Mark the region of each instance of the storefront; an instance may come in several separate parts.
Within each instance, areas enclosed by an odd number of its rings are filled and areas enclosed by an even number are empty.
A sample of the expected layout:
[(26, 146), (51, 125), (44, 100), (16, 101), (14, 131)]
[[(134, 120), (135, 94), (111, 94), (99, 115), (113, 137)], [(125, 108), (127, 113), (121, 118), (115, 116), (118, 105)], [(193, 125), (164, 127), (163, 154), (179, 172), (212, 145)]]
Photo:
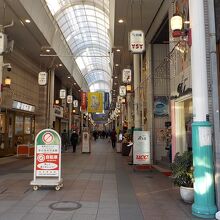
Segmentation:
[(14, 154), (16, 153), (16, 149), (17, 145), (22, 144), (33, 144), (34, 142), (35, 130), (35, 106), (20, 102), (16, 101), (13, 101), (13, 104), (12, 109), (2, 109), (1, 113), (0, 114), (0, 156), (4, 156)]

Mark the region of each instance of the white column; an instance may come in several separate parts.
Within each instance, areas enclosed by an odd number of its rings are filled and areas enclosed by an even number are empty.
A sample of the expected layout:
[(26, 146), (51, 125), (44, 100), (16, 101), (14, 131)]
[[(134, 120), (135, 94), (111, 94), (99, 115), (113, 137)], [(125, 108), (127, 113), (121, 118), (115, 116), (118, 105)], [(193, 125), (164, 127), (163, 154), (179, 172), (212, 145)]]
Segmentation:
[(207, 72), (206, 53), (205, 36), (204, 13), (204, 1), (198, 0), (190, 0), (190, 20), (192, 32), (192, 36), (191, 59), (192, 81), (193, 108), (193, 113), (194, 121), (206, 121), (206, 117), (208, 114), (208, 97), (207, 76)]
[(144, 132), (144, 90), (145, 92), (144, 83), (144, 79), (143, 64), (143, 54), (141, 54), (141, 89), (140, 87), (141, 91), (141, 98), (140, 96), (141, 100), (141, 113), (142, 111), (141, 118), (141, 127)]
[(140, 55), (138, 54), (134, 54), (133, 56), (134, 74), (134, 124), (135, 128), (141, 128), (141, 124), (140, 111), (139, 112), (140, 106), (139, 107), (140, 100), (139, 90), (140, 78)]
[(54, 115), (53, 107), (54, 101), (54, 84), (55, 76), (54, 69), (51, 69), (50, 72), (50, 82), (49, 86), (50, 84), (49, 93), (49, 127), (51, 128), (53, 127)]

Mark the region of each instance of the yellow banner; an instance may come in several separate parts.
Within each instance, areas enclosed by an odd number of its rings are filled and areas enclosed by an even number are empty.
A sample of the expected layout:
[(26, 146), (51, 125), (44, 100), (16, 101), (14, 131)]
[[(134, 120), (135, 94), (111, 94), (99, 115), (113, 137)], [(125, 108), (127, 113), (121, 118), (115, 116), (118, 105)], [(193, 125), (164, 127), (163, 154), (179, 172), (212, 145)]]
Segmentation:
[(91, 113), (102, 113), (103, 111), (103, 93), (99, 92), (88, 92), (88, 112)]

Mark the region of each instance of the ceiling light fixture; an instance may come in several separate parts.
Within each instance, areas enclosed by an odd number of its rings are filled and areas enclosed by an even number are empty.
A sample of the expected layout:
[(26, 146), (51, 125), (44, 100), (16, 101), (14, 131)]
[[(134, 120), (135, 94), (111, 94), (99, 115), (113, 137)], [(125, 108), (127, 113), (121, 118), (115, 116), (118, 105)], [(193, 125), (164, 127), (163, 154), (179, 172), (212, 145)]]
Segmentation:
[(119, 64), (115, 64), (116, 67), (120, 65)]
[(46, 49), (46, 53), (47, 51), (49, 54), (50, 50), (51, 49)]
[(113, 78), (117, 79), (119, 77), (116, 76)]
[(27, 23), (31, 23), (32, 22), (28, 19), (25, 19), (26, 24)]
[(60, 62), (59, 66), (62, 67), (63, 66)]
[(74, 82), (74, 85), (76, 85), (76, 82)]
[(122, 50), (118, 49), (115, 51), (119, 52)]
[(124, 20), (123, 19), (119, 19), (118, 22), (119, 23), (124, 23)]
[(70, 76), (68, 76), (68, 79), (70, 79)]

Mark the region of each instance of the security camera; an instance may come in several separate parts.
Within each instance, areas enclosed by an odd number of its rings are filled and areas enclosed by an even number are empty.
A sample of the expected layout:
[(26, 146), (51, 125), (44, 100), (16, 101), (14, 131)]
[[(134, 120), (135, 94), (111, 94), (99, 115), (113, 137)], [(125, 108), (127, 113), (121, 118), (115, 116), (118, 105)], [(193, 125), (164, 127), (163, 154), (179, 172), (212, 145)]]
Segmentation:
[(12, 68), (10, 64), (7, 66), (7, 71), (9, 71), (10, 72)]
[(7, 71), (9, 71), (10, 72), (12, 68), (10, 63), (5, 63), (4, 65), (3, 63), (3, 67), (7, 67)]

